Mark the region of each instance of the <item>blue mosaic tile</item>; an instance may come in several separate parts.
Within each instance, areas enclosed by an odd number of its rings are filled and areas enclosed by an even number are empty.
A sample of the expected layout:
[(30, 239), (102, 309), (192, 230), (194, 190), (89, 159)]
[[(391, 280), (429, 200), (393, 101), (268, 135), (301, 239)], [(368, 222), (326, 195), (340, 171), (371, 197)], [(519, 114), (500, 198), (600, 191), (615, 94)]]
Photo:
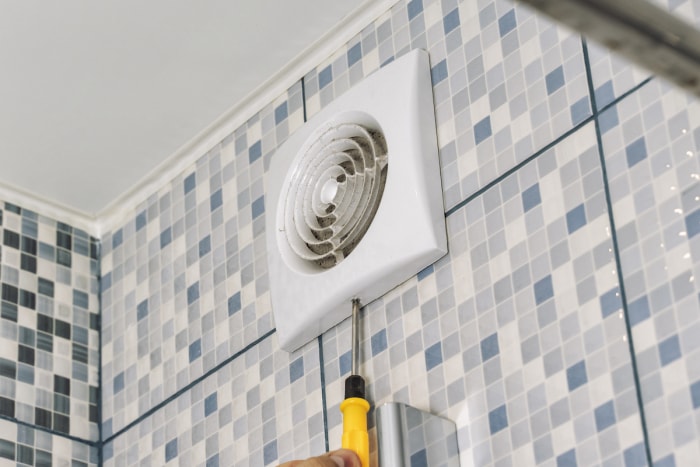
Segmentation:
[(604, 404), (600, 406), (595, 409), (595, 419), (596, 427), (598, 431), (602, 431), (611, 426), (615, 424), (616, 420), (614, 406), (612, 401), (609, 401)]
[(614, 128), (619, 124), (618, 116), (616, 107), (612, 107), (604, 111), (599, 115), (599, 122), (601, 133), (604, 134), (608, 132)]
[(501, 37), (503, 37), (510, 32), (515, 29), (517, 25), (515, 13), (515, 9), (512, 9), (499, 18), (498, 22), (499, 28), (499, 33)]
[(492, 435), (502, 430), (508, 426), (508, 421), (506, 409), (505, 405), (503, 405), (489, 412), (489, 421), (490, 431)]
[(490, 117), (486, 117), (486, 118), (477, 123), (474, 127), (474, 131), (475, 143), (477, 145), (483, 141), (487, 138), (492, 135), (491, 123), (490, 122)]
[(123, 234), (122, 230), (117, 230), (112, 237), (112, 248), (116, 248), (123, 243)]
[(625, 467), (642, 467), (648, 465), (647, 461), (647, 457), (645, 452), (644, 445), (640, 443), (624, 451), (624, 463)]
[(672, 362), (679, 359), (681, 355), (680, 343), (677, 335), (674, 335), (660, 342), (658, 347), (659, 351), (659, 356), (662, 367)]
[(381, 331), (372, 336), (371, 341), (372, 355), (375, 356), (380, 353), (387, 349), (387, 338), (385, 329)]
[(418, 280), (422, 280), (429, 276), (434, 272), (434, 268), (433, 265), (430, 265), (425, 268), (419, 272), (417, 276)]
[(583, 203), (573, 209), (567, 213), (566, 219), (567, 223), (567, 227), (569, 234), (570, 234), (578, 230), (582, 227), (587, 223), (585, 209)]
[(177, 457), (178, 453), (177, 440), (177, 438), (176, 438), (166, 443), (165, 448), (165, 461), (167, 462)]
[(575, 450), (572, 449), (556, 457), (556, 463), (557, 467), (577, 467), (576, 457)]
[(611, 80), (604, 83), (600, 86), (595, 89), (595, 97), (597, 105), (601, 109), (611, 103), (615, 100), (615, 96), (613, 88), (613, 84)]
[(573, 391), (579, 387), (587, 383), (588, 379), (586, 371), (585, 361), (580, 361), (568, 368), (567, 369), (567, 379), (568, 387), (569, 391)]
[(228, 312), (229, 316), (241, 310), (241, 297), (240, 292), (236, 292), (235, 294), (228, 299)]
[(253, 219), (257, 218), (258, 217), (264, 213), (264, 198), (261, 196), (253, 202), (251, 206)]
[(263, 450), (264, 456), (263, 454), (263, 459), (266, 465), (270, 464), (277, 460), (278, 456), (277, 449), (277, 445), (276, 441), (273, 441), (264, 446)]
[(650, 310), (647, 296), (643, 296), (628, 304), (628, 315), (631, 325), (634, 326), (650, 317)]
[(262, 146), (261, 141), (257, 141), (250, 147), (248, 151), (249, 153), (249, 161), (251, 164), (257, 160), (262, 156)]
[(201, 344), (201, 340), (198, 339), (189, 346), (189, 362), (191, 363), (202, 355)]
[(552, 282), (551, 275), (548, 275), (534, 284), (534, 292), (536, 304), (538, 305), (548, 300), (554, 296), (554, 292)]
[(552, 94), (557, 90), (564, 86), (565, 82), (563, 69), (562, 65), (546, 75), (545, 80), (548, 94)]
[(692, 213), (685, 217), (685, 222), (686, 230), (688, 238), (692, 238), (696, 236), (700, 231), (700, 210), (696, 210), (696, 211)]
[(330, 65), (325, 68), (319, 72), (319, 79), (318, 77), (319, 84), (319, 88), (322, 89), (329, 84), (332, 80), (333, 75), (332, 74), (332, 70)]
[(210, 200), (210, 211), (214, 211), (223, 205), (223, 198), (222, 191), (218, 190), (212, 194)]
[(644, 139), (643, 137), (636, 140), (630, 144), (626, 148), (626, 153), (627, 163), (630, 168), (643, 160), (647, 157), (647, 153)]
[(169, 227), (167, 228), (161, 232), (160, 237), (160, 248), (162, 249), (169, 245), (171, 243), (172, 239), (172, 229)]
[(434, 86), (438, 84), (444, 80), (448, 77), (448, 73), (446, 60), (442, 60), (432, 67), (431, 72), (431, 77), (433, 85)]
[(359, 61), (362, 57), (362, 46), (361, 42), (359, 42), (347, 50), (347, 64), (349, 68)]
[(691, 395), (693, 408), (699, 408), (700, 406), (700, 381), (697, 381), (691, 385), (690, 388)]
[(290, 381), (293, 382), (297, 380), (302, 377), (303, 377), (304, 373), (304, 362), (301, 357), (291, 363), (289, 369), (290, 377)]
[(211, 414), (216, 411), (218, 407), (217, 404), (217, 393), (213, 393), (205, 399), (204, 404), (204, 410), (205, 418)]
[(124, 374), (123, 372), (119, 374), (113, 379), (113, 393), (117, 393), (123, 390), (124, 388)]
[(426, 370), (429, 371), (435, 367), (441, 364), (443, 360), (442, 351), (442, 347), (440, 342), (439, 342), (425, 349), (425, 356)]
[(444, 33), (447, 34), (451, 32), (456, 28), (458, 28), (460, 24), (459, 13), (459, 9), (454, 9), (443, 18)]
[[(275, 124), (279, 124), (280, 123), (287, 118), (288, 114), (288, 109), (287, 102), (284, 102), (278, 106), (275, 110)], [(251, 162), (253, 162), (252, 159)]]
[(608, 316), (617, 311), (621, 310), (622, 304), (619, 289), (617, 287), (605, 293), (600, 297), (600, 301), (602, 313), (604, 318)]
[(526, 189), (522, 194), (523, 208), (525, 212), (540, 204), (541, 204), (541, 200), (538, 183)]
[[(665, 457), (654, 462), (653, 466), (656, 467), (676, 467), (674, 456), (672, 454)], [(631, 458), (630, 461), (632, 460)]]
[(407, 3), (407, 7), (408, 19), (411, 20), (423, 11), (423, 4), (422, 0), (412, 0)]
[[(183, 185), (185, 195), (190, 192), (196, 188), (196, 174), (193, 172), (187, 176), (184, 180)], [(139, 230), (140, 228), (139, 224), (145, 225), (145, 212), (136, 217), (137, 225), (136, 229)]]
[(482, 340), (480, 345), (481, 349), (482, 360), (485, 362), (490, 359), (499, 354), (498, 338), (498, 334), (493, 334)]
[(200, 293), (199, 286), (199, 282), (196, 282), (188, 287), (187, 290), (187, 301), (188, 305), (192, 304), (199, 299)]

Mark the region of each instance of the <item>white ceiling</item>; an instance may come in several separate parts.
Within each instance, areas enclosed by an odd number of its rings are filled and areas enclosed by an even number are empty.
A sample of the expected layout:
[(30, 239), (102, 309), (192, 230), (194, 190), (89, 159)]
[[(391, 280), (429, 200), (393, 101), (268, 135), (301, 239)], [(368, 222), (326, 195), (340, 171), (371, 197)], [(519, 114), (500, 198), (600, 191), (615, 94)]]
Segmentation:
[(90, 0), (63, 0), (57, 3), (38, 0), (0, 0), (0, 181), (0, 185), (88, 216), (95, 216), (151, 174), (153, 170), (273, 76), (296, 57), (330, 31), (341, 26), (351, 12), (356, 11), (362, 0), (147, 0), (125, 0), (105, 2)]

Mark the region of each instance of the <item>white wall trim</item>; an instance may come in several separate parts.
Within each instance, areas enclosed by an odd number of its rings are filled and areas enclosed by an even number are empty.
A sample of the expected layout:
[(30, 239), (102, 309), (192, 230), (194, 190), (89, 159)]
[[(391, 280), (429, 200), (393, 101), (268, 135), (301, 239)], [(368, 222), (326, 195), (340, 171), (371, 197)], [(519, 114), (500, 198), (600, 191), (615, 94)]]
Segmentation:
[(20, 208), (29, 210), (41, 215), (61, 222), (83, 230), (95, 237), (99, 238), (100, 233), (99, 223), (95, 217), (89, 214), (48, 198), (35, 194), (5, 182), (0, 182), (0, 200), (19, 206)]
[(342, 20), (339, 27), (329, 31), (234, 106), (224, 113), (205, 129), (195, 136), (128, 190), (102, 209), (93, 220), (98, 236), (119, 226), (137, 206), (172, 180), (204, 154), (243, 124), (257, 112), (288, 90), (291, 86), (350, 40), (392, 7), (399, 0), (365, 0), (361, 5)]

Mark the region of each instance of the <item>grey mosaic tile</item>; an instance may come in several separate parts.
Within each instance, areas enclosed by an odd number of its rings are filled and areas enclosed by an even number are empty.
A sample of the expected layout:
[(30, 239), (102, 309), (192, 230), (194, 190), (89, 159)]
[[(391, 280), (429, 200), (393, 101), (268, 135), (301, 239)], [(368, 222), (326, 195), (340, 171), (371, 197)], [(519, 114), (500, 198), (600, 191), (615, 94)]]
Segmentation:
[(321, 379), (318, 344), (315, 340), (292, 354), (279, 350), (275, 333), (261, 341), (210, 376), (202, 380), (148, 417), (107, 443), (104, 448), (104, 466), (137, 465), (167, 465), (220, 466), (275, 465), (288, 460), (305, 458), (322, 453), (325, 449)]
[(304, 122), (301, 84), (297, 83), (284, 95), (265, 108), (136, 209), (119, 228), (105, 234), (102, 264), (103, 283), (102, 288), (103, 324), (102, 330), (103, 424), (104, 437), (108, 437), (258, 338), (274, 327), (269, 301), (264, 232), (264, 193), (263, 176), (278, 144)]
[(98, 448), (78, 441), (73, 441), (60, 435), (53, 435), (44, 431), (13, 423), (7, 420), (0, 419), (0, 464), (5, 465), (68, 466), (79, 467), (98, 466), (99, 455)]
[(91, 441), (98, 440), (99, 354), (98, 242), (84, 232), (5, 202), (2, 208), (2, 233), (0, 324), (0, 415), (60, 433)]
[[(700, 101), (655, 80), (616, 105), (620, 123), (603, 136), (603, 144), (610, 182), (615, 221), (618, 226), (621, 264), (637, 358), (652, 453), (655, 462), (664, 459), (672, 465), (692, 465), (700, 455), (697, 406), (694, 402), (693, 384), (700, 378), (698, 363), (700, 355), (696, 337), (700, 327), (700, 290), (695, 279), (700, 272), (700, 238), (696, 234), (700, 225), (698, 188), (700, 184)], [(652, 112), (660, 118), (645, 119)]]
[(357, 80), (359, 75), (365, 76), (414, 48), (426, 49), (430, 53), (438, 135), (446, 209), (450, 208), (513, 167), (591, 115), (583, 54), (579, 36), (555, 25), (520, 5), (500, 0), (461, 3), (421, 0), (414, 2), (400, 2), (363, 31), (362, 37), (376, 37), (377, 47), (366, 50), (357, 47), (359, 35), (305, 76), (307, 113), (310, 118)]
[[(447, 218), (450, 253), (436, 264), (430, 273), (409, 281), (363, 309), (362, 373), (367, 376), (369, 393), (373, 405), (395, 400), (450, 418), (457, 423), (463, 465), (549, 465), (573, 461), (580, 465), (631, 465), (640, 451), (644, 455), (643, 434), (633, 380), (619, 381), (632, 373), (631, 361), (602, 183), (588, 183), (593, 176), (602, 181), (601, 163), (595, 163), (596, 141), (593, 124), (588, 124)], [(323, 347), (330, 448), (339, 447), (342, 427), (339, 409), (344, 378), (349, 374), (350, 328), (348, 320), (323, 336)], [(488, 249), (491, 238), (503, 237), (503, 248)], [(485, 262), (471, 254), (484, 245)], [(567, 260), (553, 255), (566, 250)], [(539, 197), (533, 197), (533, 180)], [(417, 302), (403, 298), (417, 296)]]

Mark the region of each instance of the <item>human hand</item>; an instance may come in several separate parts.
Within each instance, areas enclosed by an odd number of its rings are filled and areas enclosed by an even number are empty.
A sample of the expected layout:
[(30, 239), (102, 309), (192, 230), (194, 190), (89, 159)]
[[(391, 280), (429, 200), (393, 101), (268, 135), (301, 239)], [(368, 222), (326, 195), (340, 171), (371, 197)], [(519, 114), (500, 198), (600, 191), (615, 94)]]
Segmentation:
[(310, 458), (305, 460), (300, 460), (290, 461), (280, 465), (279, 467), (361, 467), (361, 461), (355, 452), (347, 449), (341, 449), (339, 450), (330, 452), (317, 457)]

